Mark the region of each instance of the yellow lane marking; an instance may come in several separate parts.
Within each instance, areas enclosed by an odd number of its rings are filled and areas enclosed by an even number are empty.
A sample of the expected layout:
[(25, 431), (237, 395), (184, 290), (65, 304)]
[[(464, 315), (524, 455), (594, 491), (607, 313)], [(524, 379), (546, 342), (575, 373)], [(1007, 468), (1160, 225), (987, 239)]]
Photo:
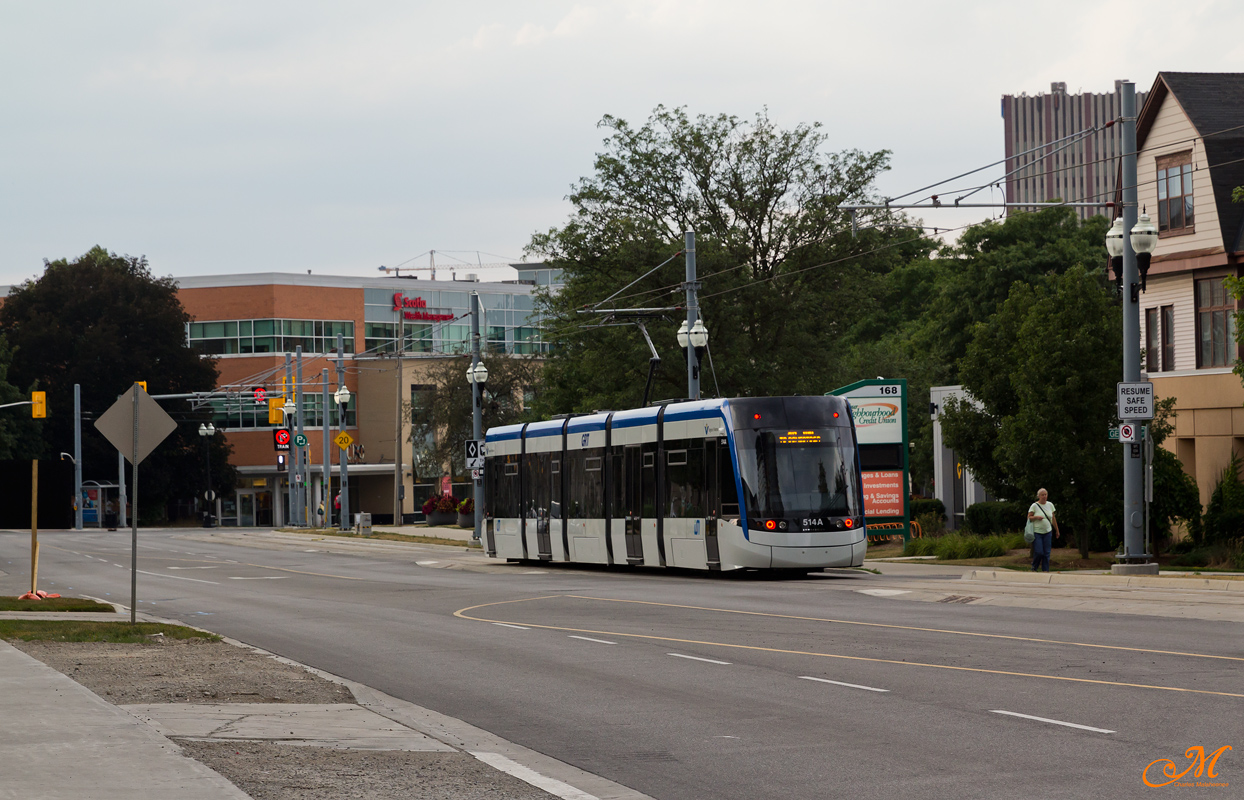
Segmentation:
[[(835, 659), (869, 663), (878, 663), (912, 667), (1052, 680), (1119, 687), (1147, 689), (1230, 697), (1244, 698), (1244, 694), (1122, 682), (958, 666), (855, 656), (809, 651), (792, 650), (749, 645), (658, 636), (649, 634), (636, 634), (605, 630), (572, 628), (562, 626), (544, 625), (521, 621), (522, 625), (533, 628), (585, 634), (591, 634), (742, 650)], [(499, 605), (560, 597), (569, 597), (577, 599), (600, 599), (566, 595), (558, 595), (482, 604), (464, 608), (454, 612), (454, 616), (467, 620), (512, 625), (521, 623), (509, 620), (497, 620), (472, 616), (466, 613), (478, 609)], [(673, 606), (687, 608), (695, 607)]]
[(1167, 655), (1224, 660), (1244, 661), (1244, 657), (1185, 652), (1078, 642), (944, 629), (937, 629), (902, 625), (799, 616), (759, 612), (643, 601), (571, 595), (562, 596), (606, 602), (637, 604), (744, 615), (859, 626), (925, 632), (1029, 642)]
[[(289, 572), (314, 576), (361, 581), (370, 580), (369, 578), (355, 577), (306, 571), (235, 561), (215, 561), (204, 559), (183, 558), (160, 556), (142, 556), (142, 560), (146, 561), (155, 560), (171, 560), (212, 564), (226, 567), (231, 566), (249, 566), (264, 569)], [(85, 551), (72, 551), (53, 546), (48, 548), (76, 554), (90, 554)]]

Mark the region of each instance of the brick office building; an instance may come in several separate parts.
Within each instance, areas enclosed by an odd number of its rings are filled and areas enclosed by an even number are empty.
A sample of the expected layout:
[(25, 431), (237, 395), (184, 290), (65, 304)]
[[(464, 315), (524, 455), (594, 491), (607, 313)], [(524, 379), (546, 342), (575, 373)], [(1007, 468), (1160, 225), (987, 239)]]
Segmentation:
[[(336, 335), (341, 332), (345, 341), (346, 385), (352, 394), (344, 427), (356, 443), (348, 450), (351, 510), (370, 512), (377, 524), (393, 521), (397, 481), (405, 490), (400, 512), (408, 519), (416, 509), (410, 443), (410, 418), (402, 419), (400, 458), (397, 443), (398, 408), (428, 389), (426, 376), (431, 362), (460, 356), (470, 350), (469, 292), (479, 292), (485, 316), (481, 328), (488, 349), (520, 357), (537, 355), (544, 350), (531, 296), (537, 284), (557, 283), (557, 274), (538, 265), (520, 265), (518, 282), (434, 281), (403, 278), (363, 278), (274, 273), (205, 276), (178, 279), (179, 297), (193, 320), (186, 332), (191, 347), (218, 359), (221, 387), (238, 394), (214, 401), (214, 423), (235, 449), (231, 460), (241, 476), (234, 495), (220, 500), (219, 511), (223, 525), (281, 526), (288, 520), (288, 472), (279, 472), (267, 406), (254, 400), (253, 389), (263, 389), (268, 396), (281, 395), (287, 355), (301, 345), (306, 435), (311, 464), (309, 505), (313, 510), (323, 497), (323, 370), (328, 368), (330, 397), (337, 387), (335, 363)], [(332, 494), (337, 494), (337, 447), (330, 442)], [(331, 408), (329, 440), (337, 434), (337, 409)], [(396, 358), (398, 337), (403, 339), (402, 358)]]

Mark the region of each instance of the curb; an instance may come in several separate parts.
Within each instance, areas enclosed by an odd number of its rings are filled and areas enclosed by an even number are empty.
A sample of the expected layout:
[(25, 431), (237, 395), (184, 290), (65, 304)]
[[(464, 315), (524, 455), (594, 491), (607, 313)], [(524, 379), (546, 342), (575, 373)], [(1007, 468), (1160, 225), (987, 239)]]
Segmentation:
[(1067, 585), (1157, 589), (1210, 590), (1244, 594), (1244, 580), (1219, 580), (1204, 578), (1186, 578), (1176, 577), (1095, 575), (1071, 573), (1036, 573), (1007, 570), (973, 570), (964, 574), (960, 580), (1051, 585)]

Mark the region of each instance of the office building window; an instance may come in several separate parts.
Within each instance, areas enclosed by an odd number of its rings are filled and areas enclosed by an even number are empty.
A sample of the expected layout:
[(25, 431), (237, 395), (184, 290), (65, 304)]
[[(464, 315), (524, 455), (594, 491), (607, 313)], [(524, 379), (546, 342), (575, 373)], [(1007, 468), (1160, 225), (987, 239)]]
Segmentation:
[(193, 322), (187, 325), (187, 343), (202, 355), (245, 355), (293, 352), (297, 346), (302, 346), (304, 353), (326, 353), (335, 351), (337, 333), (343, 334), (345, 352), (354, 352), (354, 323), (349, 321), (296, 320), (287, 319), (256, 319), (248, 320)]
[(1161, 365), (1162, 371), (1173, 371), (1175, 367), (1174, 322), (1174, 305), (1161, 306), (1161, 346), (1162, 350)]
[(1222, 277), (1196, 281), (1197, 368), (1230, 367), (1235, 361), (1235, 335), (1234, 302), (1225, 289)]
[(1191, 151), (1157, 159), (1158, 221), (1159, 232), (1177, 233), (1192, 232), (1194, 228)]

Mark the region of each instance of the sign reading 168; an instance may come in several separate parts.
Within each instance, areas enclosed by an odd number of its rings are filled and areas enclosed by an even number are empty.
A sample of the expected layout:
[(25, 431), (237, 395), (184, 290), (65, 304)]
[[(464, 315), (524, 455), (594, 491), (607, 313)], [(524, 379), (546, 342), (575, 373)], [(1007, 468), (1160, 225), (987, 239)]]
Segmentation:
[(896, 385), (889, 385), (887, 386), (881, 386), (877, 387), (881, 395), (900, 395), (900, 386)]

